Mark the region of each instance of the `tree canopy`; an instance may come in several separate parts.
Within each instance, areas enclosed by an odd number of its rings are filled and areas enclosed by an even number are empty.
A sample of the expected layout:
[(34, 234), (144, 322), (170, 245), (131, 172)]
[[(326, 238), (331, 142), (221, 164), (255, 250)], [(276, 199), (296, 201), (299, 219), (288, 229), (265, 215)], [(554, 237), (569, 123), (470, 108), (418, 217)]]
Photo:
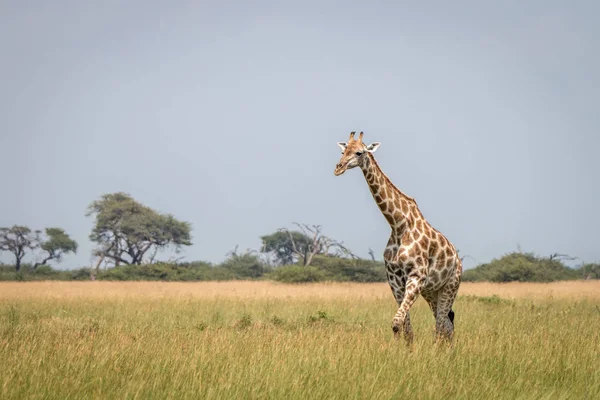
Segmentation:
[[(280, 230), (268, 235), (261, 236), (262, 244), (262, 252), (271, 254), (277, 265), (286, 265), (296, 263), (298, 254), (303, 255), (308, 251), (308, 247), (311, 241), (310, 238), (301, 232), (297, 231), (290, 231)], [(296, 247), (296, 251), (294, 248), (294, 243)]]
[(299, 230), (290, 230), (283, 228), (274, 233), (260, 237), (263, 243), (261, 251), (264, 253), (270, 253), (278, 265), (283, 265), (290, 264), (301, 261), (303, 266), (309, 266), (313, 260), (314, 256), (319, 254), (324, 255), (329, 254), (331, 250), (334, 250), (336, 255), (341, 257), (348, 256), (356, 258), (343, 244), (323, 234), (321, 225), (313, 225), (294, 223)]
[(95, 224), (89, 239), (98, 245), (96, 253), (102, 259), (106, 258), (113, 261), (116, 266), (121, 263), (130, 264), (140, 264), (145, 261), (152, 261), (157, 252), (169, 247), (178, 252), (182, 246), (191, 246), (191, 225), (187, 222), (178, 220), (171, 215), (160, 213), (136, 201), (128, 194), (120, 192), (119, 193), (105, 194), (99, 200), (92, 202), (88, 208), (87, 216), (95, 215)]
[(42, 261), (34, 264), (34, 269), (39, 265), (44, 265), (49, 261), (54, 260), (58, 262), (62, 261), (62, 257), (66, 254), (71, 253), (76, 253), (78, 246), (77, 242), (69, 237), (69, 236), (62, 228), (46, 228), (45, 231), (47, 238), (46, 240), (41, 242), (40, 247), (44, 253)]
[(0, 251), (6, 251), (12, 253), (15, 257), (15, 268), (17, 272), (20, 270), (23, 257), (25, 256), (27, 250), (33, 250), (40, 246), (40, 231), (33, 231), (27, 226), (15, 225), (9, 228), (7, 227), (0, 227)]

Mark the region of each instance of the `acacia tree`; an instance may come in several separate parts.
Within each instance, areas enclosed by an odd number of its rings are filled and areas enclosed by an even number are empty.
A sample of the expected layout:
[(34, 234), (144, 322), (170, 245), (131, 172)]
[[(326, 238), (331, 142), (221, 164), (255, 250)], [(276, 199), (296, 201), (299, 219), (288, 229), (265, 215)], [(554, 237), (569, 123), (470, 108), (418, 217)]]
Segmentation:
[(281, 229), (271, 234), (262, 236), (261, 235), (262, 245), (261, 252), (270, 254), (277, 265), (287, 265), (295, 263), (297, 260), (297, 255), (300, 251), (303, 254), (308, 247), (311, 239), (299, 231), (292, 231)]
[(40, 246), (40, 230), (32, 231), (29, 227), (23, 226), (15, 225), (9, 228), (5, 227), (0, 228), (0, 251), (7, 251), (12, 253), (15, 257), (15, 268), (18, 273), (20, 271), (22, 260), (25, 255), (27, 250), (33, 250)]
[(330, 254), (330, 251), (335, 251), (334, 254), (338, 256), (349, 256), (355, 258), (357, 257), (341, 243), (327, 236), (322, 233), (322, 226), (318, 225), (313, 225), (293, 223), (300, 230), (290, 230), (282, 228), (270, 235), (266, 235), (261, 237), (263, 244), (261, 252), (271, 253), (276, 260), (281, 265), (290, 264), (297, 261), (301, 261), (304, 266), (309, 266), (314, 256), (318, 254)]
[(95, 254), (100, 257), (99, 266), (103, 259), (107, 259), (117, 265), (121, 263), (130, 264), (141, 264), (145, 259), (145, 255), (171, 247), (178, 252), (182, 246), (191, 246), (191, 227), (189, 223), (175, 219), (172, 215), (160, 213), (136, 201), (128, 194), (120, 192), (119, 193), (105, 194), (98, 200), (91, 203), (86, 214), (88, 216), (95, 215), (95, 222), (90, 239), (98, 245)]
[(69, 236), (62, 228), (46, 228), (45, 232), (47, 237), (45, 241), (41, 242), (40, 247), (44, 252), (42, 261), (34, 264), (33, 269), (36, 269), (40, 265), (44, 265), (49, 261), (53, 260), (57, 262), (61, 262), (64, 255), (70, 253), (76, 253), (78, 246), (77, 242), (69, 237)]

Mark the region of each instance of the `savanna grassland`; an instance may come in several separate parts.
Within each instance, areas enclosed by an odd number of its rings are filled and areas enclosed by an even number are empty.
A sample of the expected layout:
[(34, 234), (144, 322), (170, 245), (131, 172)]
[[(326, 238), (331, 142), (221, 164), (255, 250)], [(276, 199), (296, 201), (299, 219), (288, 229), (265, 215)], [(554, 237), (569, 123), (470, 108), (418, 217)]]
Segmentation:
[(325, 284), (287, 285), (268, 282), (140, 283), (95, 282), (58, 282), (0, 283), (0, 399), (48, 398), (52, 399), (129, 398), (184, 399), (293, 398), (428, 399), (470, 398), (477, 399), (600, 399), (600, 281), (564, 282), (545, 284), (509, 284), (463, 283), (456, 305), (456, 333), (454, 347), (433, 346), (433, 319), (425, 302), (419, 299), (410, 315), (417, 338), (412, 349), (392, 339), (391, 320), (396, 307), (387, 284)]

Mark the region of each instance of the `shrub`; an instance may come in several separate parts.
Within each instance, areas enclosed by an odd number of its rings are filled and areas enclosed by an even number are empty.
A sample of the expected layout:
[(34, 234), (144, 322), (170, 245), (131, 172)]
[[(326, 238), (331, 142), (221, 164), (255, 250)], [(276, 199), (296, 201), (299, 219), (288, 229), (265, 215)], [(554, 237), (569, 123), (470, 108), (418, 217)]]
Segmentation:
[(188, 263), (175, 264), (161, 263), (142, 265), (122, 265), (105, 270), (100, 272), (97, 279), (106, 280), (131, 281), (131, 280), (164, 281), (193, 281), (216, 280), (228, 280), (235, 279), (235, 275), (224, 268), (215, 267), (208, 263), (204, 262), (192, 262)]
[(600, 279), (600, 264), (596, 263), (592, 263), (594, 264), (586, 264), (581, 267), (577, 272), (581, 274), (580, 276), (584, 279)]
[(91, 278), (91, 269), (87, 268), (82, 268), (70, 271), (70, 279), (73, 280), (90, 280)]
[(250, 253), (238, 254), (234, 252), (227, 260), (217, 267), (227, 270), (236, 279), (254, 279), (259, 278), (269, 271), (268, 267), (255, 255)]
[(37, 275), (38, 276), (49, 276), (54, 275), (59, 271), (54, 271), (51, 266), (45, 265), (39, 265), (34, 271), (33, 269), (33, 274)]
[(473, 269), (464, 271), (463, 276), (463, 281), (473, 281), (510, 282), (514, 281), (525, 282), (548, 282), (560, 280), (571, 280), (579, 278), (579, 272), (562, 264), (559, 260), (552, 260), (548, 258), (543, 258), (537, 257), (531, 253), (514, 252), (505, 255), (501, 258), (492, 260), (490, 263), (483, 264)]
[(328, 280), (360, 282), (384, 282), (387, 280), (384, 263), (380, 262), (362, 259), (352, 259), (329, 256), (319, 255), (314, 257), (311, 265), (316, 267), (323, 271)]
[(0, 281), (14, 281), (16, 278), (15, 267), (10, 265), (8, 265), (0, 264)]

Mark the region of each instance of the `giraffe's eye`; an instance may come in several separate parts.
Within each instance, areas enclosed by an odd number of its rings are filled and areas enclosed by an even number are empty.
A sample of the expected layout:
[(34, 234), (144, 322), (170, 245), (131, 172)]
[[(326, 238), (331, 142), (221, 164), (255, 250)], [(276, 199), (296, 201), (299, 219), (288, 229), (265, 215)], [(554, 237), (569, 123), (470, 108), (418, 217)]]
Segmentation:
[(359, 152), (361, 151), (355, 153), (357, 157), (358, 156), (360, 156), (364, 153), (363, 152)]

